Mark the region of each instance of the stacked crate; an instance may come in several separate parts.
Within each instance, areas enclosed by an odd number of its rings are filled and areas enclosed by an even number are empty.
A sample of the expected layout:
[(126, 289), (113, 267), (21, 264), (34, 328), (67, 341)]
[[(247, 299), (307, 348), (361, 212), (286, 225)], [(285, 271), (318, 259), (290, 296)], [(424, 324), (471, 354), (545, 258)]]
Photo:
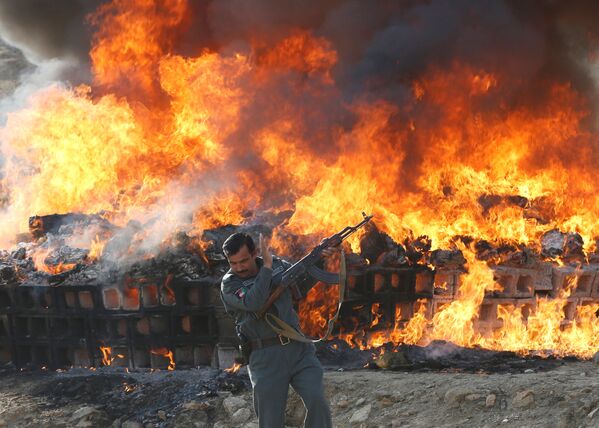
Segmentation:
[(552, 273), (552, 287), (551, 292), (553, 296), (568, 295), (566, 304), (563, 309), (565, 318), (561, 324), (566, 325), (572, 323), (576, 316), (577, 308), (590, 304), (594, 304), (599, 303), (599, 265), (595, 264), (589, 264), (576, 268), (568, 266), (562, 266), (554, 267)]
[(11, 287), (0, 287), (0, 365), (13, 361), (13, 356), (15, 353), (15, 348), (13, 340), (12, 315), (16, 308), (16, 304), (14, 294), (14, 289)]
[(213, 349), (218, 340), (218, 330), (211, 299), (215, 289), (215, 281), (173, 281), (165, 287), (165, 277), (139, 281), (128, 280), (118, 285), (59, 286), (55, 287), (31, 286), (4, 287), (0, 289), (0, 363), (13, 362), (19, 367), (33, 366), (54, 368), (76, 366), (100, 366), (106, 363), (106, 356), (101, 349), (110, 350), (111, 364), (135, 368), (168, 368), (170, 361), (166, 354), (170, 351), (176, 365), (183, 368), (210, 363)]
[[(599, 295), (595, 292), (599, 278), (597, 274), (599, 266), (595, 265), (584, 265), (577, 268), (566, 266), (555, 266), (547, 261), (531, 268), (521, 267), (497, 266), (493, 267), (494, 279), (501, 289), (493, 291), (487, 291), (480, 307), (478, 317), (474, 323), (480, 334), (491, 333), (503, 326), (503, 321), (499, 316), (499, 306), (505, 306), (520, 309), (522, 320), (525, 324), (530, 314), (534, 313), (539, 299), (565, 299), (562, 306), (563, 316), (562, 326), (567, 325), (575, 318), (578, 306), (599, 302)], [(456, 293), (453, 297), (460, 297)]]
[(369, 329), (377, 317), (378, 321), (374, 329), (385, 329), (393, 326), (398, 321), (404, 324), (411, 318), (423, 301), (430, 301), (433, 291), (433, 285), (434, 273), (429, 267), (421, 265), (401, 267), (388, 267), (372, 266), (360, 271), (348, 271), (348, 285), (347, 296), (341, 310), (340, 317), (334, 333), (341, 331), (345, 332)]
[[(379, 320), (374, 330), (389, 328), (397, 320), (405, 324), (418, 310), (423, 310), (426, 318), (431, 319), (453, 301), (460, 298), (460, 288), (466, 272), (461, 268), (438, 268), (433, 271), (425, 266), (413, 266), (398, 268), (372, 266), (360, 272), (349, 272), (348, 283), (348, 297), (342, 308), (339, 326), (343, 332), (368, 330), (376, 316)], [(589, 264), (577, 268), (566, 266), (556, 266), (547, 261), (531, 267), (492, 266), (496, 290), (486, 291), (478, 313), (474, 320), (474, 327), (481, 334), (490, 334), (504, 326), (500, 314), (500, 306), (507, 306), (510, 310), (519, 309), (523, 323), (536, 310), (537, 300), (545, 298), (552, 299), (564, 297), (562, 325), (568, 325), (575, 318), (577, 307), (599, 303), (599, 265)]]

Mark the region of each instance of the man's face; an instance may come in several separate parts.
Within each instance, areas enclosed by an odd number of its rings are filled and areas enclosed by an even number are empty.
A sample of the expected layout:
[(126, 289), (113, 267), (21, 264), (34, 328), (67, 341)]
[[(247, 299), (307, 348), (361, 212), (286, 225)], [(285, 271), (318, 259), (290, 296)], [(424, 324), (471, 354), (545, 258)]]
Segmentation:
[(248, 247), (245, 244), (238, 252), (232, 255), (227, 256), (228, 261), (232, 271), (237, 275), (242, 278), (246, 278), (251, 277), (256, 275), (258, 271), (257, 262), (256, 264), (257, 248), (253, 253), (249, 251)]

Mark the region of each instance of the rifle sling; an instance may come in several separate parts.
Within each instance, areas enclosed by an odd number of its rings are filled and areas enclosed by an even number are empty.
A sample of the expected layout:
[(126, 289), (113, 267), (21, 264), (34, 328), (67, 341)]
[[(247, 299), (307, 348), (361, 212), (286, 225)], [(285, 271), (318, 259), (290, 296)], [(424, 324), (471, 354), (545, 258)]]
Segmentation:
[(332, 332), (334, 325), (338, 318), (345, 294), (346, 282), (346, 266), (345, 255), (343, 251), (341, 251), (340, 262), (340, 266), (338, 278), (339, 287), (338, 292), (339, 295), (338, 300), (337, 310), (335, 314), (327, 323), (328, 324), (326, 332), (324, 336), (318, 339), (314, 339), (307, 337), (284, 321), (271, 313), (266, 313), (264, 316), (266, 321), (275, 333), (293, 340), (306, 343), (315, 343), (327, 340)]

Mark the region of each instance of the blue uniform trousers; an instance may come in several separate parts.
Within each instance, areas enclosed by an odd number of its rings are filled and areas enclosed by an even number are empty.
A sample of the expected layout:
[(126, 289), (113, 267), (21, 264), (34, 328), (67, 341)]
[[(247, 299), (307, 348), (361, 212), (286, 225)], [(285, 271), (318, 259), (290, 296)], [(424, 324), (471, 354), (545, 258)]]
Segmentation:
[(328, 428), (332, 426), (330, 410), (324, 394), (323, 379), (323, 369), (315, 354), (314, 345), (292, 341), (288, 344), (271, 346), (253, 351), (250, 358), (249, 373), (253, 388), (254, 407), (259, 419), (259, 428), (283, 428), (285, 423), (285, 411), (289, 384), (297, 392), (302, 399), (307, 411), (305, 422), (305, 428)]

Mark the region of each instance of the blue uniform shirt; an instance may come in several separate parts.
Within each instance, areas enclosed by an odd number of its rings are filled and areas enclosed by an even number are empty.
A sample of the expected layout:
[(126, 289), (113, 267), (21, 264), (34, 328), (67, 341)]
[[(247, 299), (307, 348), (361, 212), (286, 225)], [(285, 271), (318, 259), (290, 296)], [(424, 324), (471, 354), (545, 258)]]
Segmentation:
[[(262, 258), (257, 258), (259, 270), (255, 277), (245, 278), (240, 278), (230, 270), (224, 276), (221, 283), (221, 295), (226, 311), (234, 316), (238, 331), (248, 340), (264, 339), (277, 336), (264, 319), (258, 319), (256, 314), (265, 304), (272, 290), (272, 276), (282, 273), (290, 267), (290, 263), (277, 257), (273, 257), (272, 269), (264, 268)], [(299, 331), (299, 318), (293, 306), (291, 291), (287, 288), (280, 297), (274, 302), (275, 314), (282, 320)], [(316, 281), (306, 277), (302, 282), (303, 287), (308, 289), (316, 283)], [(269, 312), (273, 311), (272, 306)]]

